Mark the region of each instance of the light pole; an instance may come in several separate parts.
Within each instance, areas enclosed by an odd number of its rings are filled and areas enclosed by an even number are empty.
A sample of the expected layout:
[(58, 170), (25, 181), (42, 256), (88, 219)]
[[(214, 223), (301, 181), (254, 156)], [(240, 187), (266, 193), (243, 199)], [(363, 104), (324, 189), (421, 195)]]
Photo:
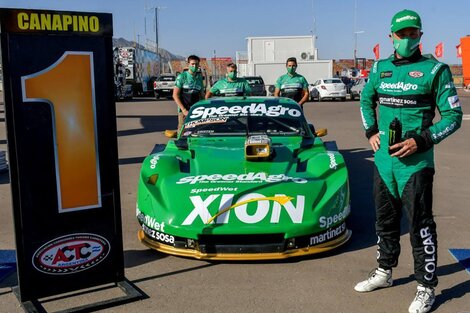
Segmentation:
[(354, 48), (354, 65), (356, 69), (357, 67), (357, 35), (366, 32), (364, 31), (355, 31), (354, 33), (355, 37)]

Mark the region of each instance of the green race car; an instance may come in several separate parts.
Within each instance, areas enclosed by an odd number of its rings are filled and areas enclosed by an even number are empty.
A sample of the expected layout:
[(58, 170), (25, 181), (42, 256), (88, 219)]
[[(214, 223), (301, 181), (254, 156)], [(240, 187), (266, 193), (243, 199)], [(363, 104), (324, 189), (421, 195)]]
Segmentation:
[(295, 101), (285, 98), (232, 97), (228, 98), (216, 98), (199, 102), (192, 107), (178, 136), (163, 147), (157, 145), (154, 151), (143, 161), (138, 188), (136, 214), (141, 227), (137, 235), (143, 244), (164, 253), (209, 260), (250, 260), (279, 259), (317, 253), (332, 249), (346, 243), (352, 234), (346, 226), (346, 219), (350, 212), (350, 197), (346, 165), (334, 142), (324, 143), (319, 137), (326, 134), (326, 130), (315, 131), (313, 125), (308, 124), (300, 107)]

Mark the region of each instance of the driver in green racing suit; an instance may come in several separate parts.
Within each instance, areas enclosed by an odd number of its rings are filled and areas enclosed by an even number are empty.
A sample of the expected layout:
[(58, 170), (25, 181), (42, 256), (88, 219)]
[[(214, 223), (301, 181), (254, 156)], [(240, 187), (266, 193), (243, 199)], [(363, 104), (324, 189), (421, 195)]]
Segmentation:
[[(434, 301), (434, 288), (438, 282), (435, 270), (437, 266), (437, 248), (436, 225), (433, 218), (432, 207), (432, 189), (434, 170), (433, 146), (437, 144), (457, 130), (461, 125), (462, 111), (449, 67), (431, 57), (422, 56), (418, 48), (421, 35), (421, 21), (416, 12), (405, 10), (397, 13), (392, 21), (392, 36), (395, 52), (390, 58), (375, 62), (370, 73), (369, 80), (361, 93), (361, 112), (363, 125), (375, 155), (374, 196), (376, 211), (376, 232), (379, 238), (378, 243), (377, 258), (379, 266), (368, 279), (356, 285), (355, 291), (366, 292), (392, 285), (391, 269), (397, 265), (400, 251), (400, 221), (403, 207), (406, 211), (410, 226), (410, 237), (414, 260), (415, 278), (419, 284), (416, 297), (409, 309), (410, 312), (428, 312)], [(400, 142), (389, 146), (389, 135), (398, 134)], [(436, 108), (442, 117), (437, 123), (433, 124)], [(418, 297), (421, 292), (427, 293), (425, 297)]]

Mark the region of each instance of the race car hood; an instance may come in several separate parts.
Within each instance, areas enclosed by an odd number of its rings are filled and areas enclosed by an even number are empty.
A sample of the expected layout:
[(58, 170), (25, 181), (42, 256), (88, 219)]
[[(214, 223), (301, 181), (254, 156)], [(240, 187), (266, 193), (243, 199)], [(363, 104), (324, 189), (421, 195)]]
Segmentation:
[(342, 156), (334, 151), (327, 151), (319, 138), (306, 147), (302, 145), (302, 137), (272, 137), (273, 157), (262, 161), (249, 161), (244, 158), (244, 138), (216, 137), (214, 138), (189, 138), (187, 149), (178, 149), (171, 140), (164, 152), (151, 155), (144, 160), (139, 188), (137, 214), (140, 221), (153, 229), (157, 225), (165, 225), (164, 231), (173, 235), (189, 238), (196, 238), (202, 234), (216, 234), (221, 235), (263, 233), (280, 233), (292, 236), (304, 233), (324, 230), (345, 218), (349, 212), (349, 193), (347, 181), (347, 171)]

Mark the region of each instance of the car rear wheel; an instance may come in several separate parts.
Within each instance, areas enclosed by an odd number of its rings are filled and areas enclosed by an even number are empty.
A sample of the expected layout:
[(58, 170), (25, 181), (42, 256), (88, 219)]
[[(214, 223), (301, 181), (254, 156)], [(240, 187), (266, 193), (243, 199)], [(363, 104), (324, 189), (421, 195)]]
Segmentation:
[(341, 101), (345, 101), (346, 99), (346, 97), (341, 97), (340, 99)]

